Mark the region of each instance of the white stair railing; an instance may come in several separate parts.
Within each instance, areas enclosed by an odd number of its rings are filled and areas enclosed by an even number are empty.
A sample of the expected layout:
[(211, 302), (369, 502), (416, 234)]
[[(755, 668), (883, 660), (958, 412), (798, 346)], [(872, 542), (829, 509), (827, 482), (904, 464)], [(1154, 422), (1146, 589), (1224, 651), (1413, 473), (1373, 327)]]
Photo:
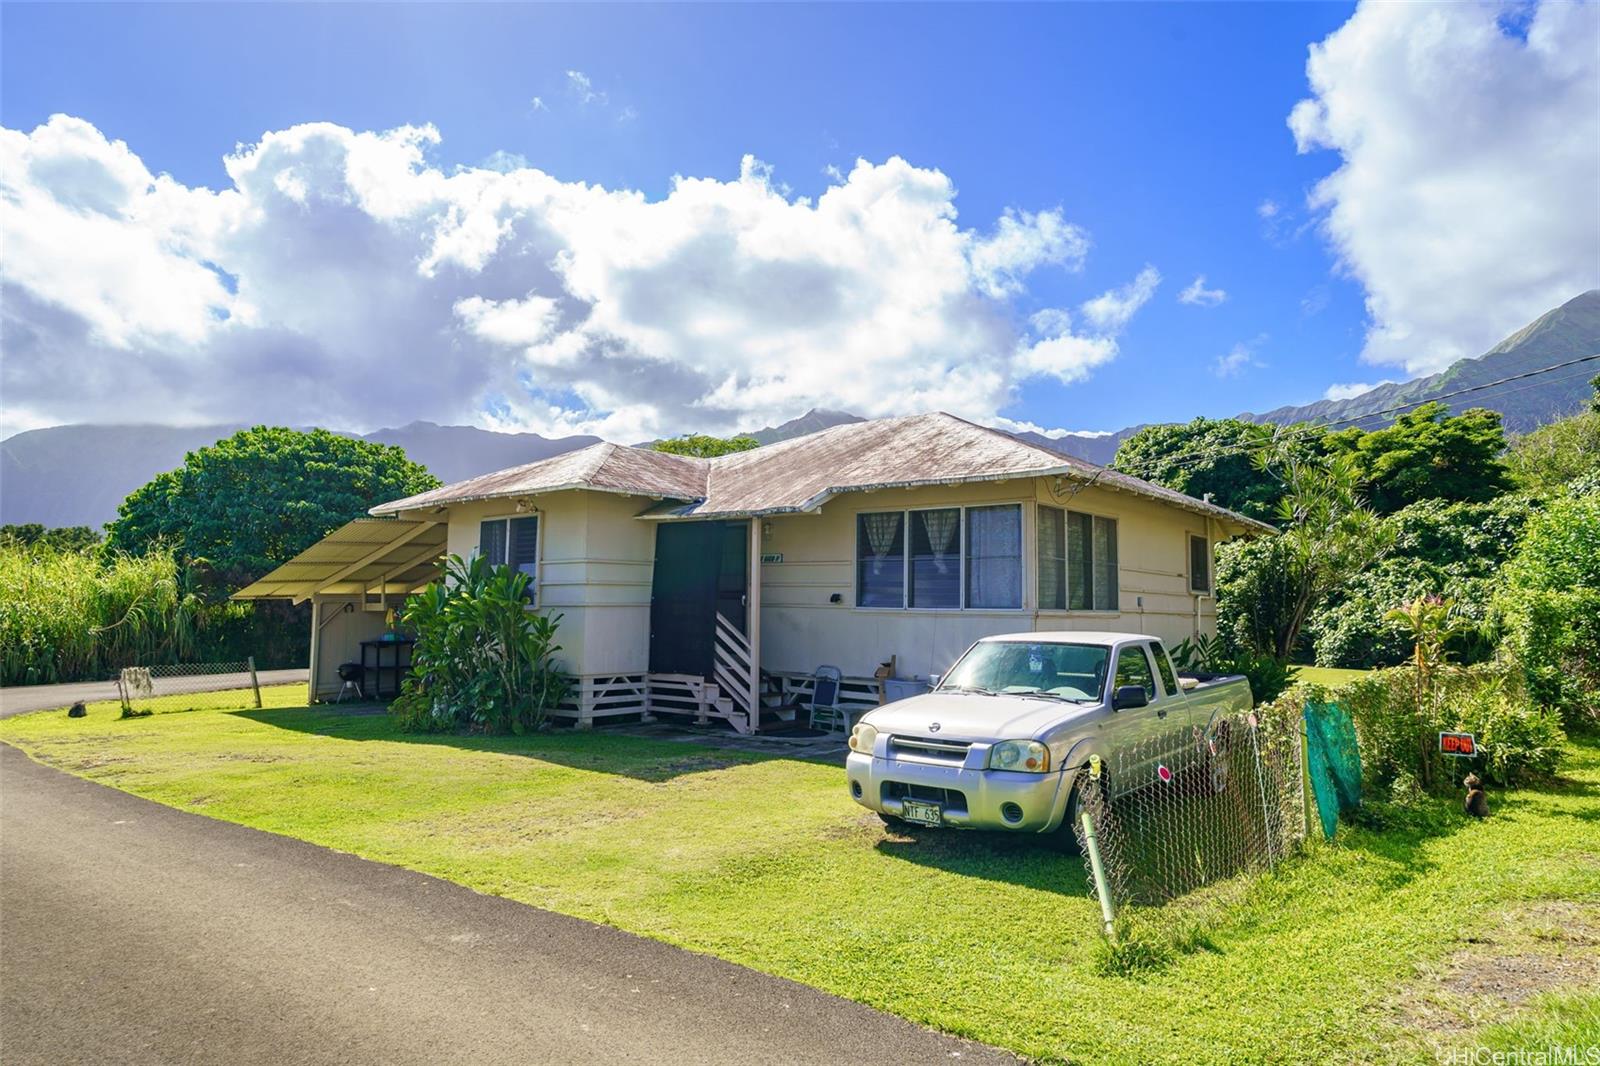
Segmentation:
[(714, 645), (713, 678), (724, 697), (730, 700), (746, 717), (747, 727), (741, 732), (751, 732), (755, 726), (758, 710), (752, 706), (752, 694), (756, 689), (756, 675), (748, 638), (728, 619), (718, 611), (716, 617)]

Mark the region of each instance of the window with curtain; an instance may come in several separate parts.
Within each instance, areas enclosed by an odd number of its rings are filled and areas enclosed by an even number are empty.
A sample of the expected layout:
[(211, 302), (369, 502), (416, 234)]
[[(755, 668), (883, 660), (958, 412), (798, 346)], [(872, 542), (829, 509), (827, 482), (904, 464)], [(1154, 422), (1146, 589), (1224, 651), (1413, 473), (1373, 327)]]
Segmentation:
[(961, 605), (961, 591), (960, 508), (914, 511), (910, 513), (911, 544), (909, 606), (919, 608), (935, 608), (958, 609)]
[(507, 532), (505, 519), (482, 521), (480, 526), (479, 555), (487, 559), (493, 565), (502, 565), (506, 562)]
[(1038, 509), (1038, 605), (1041, 610), (1061, 610), (1067, 608), (1066, 589), (1066, 518), (1064, 510), (1040, 505)]
[(538, 554), (538, 517), (530, 516), (487, 520), (480, 523), (479, 554), (495, 565), (511, 565), (530, 578), (526, 596), (531, 603), (536, 597)]
[(1093, 520), (1093, 563), (1094, 583), (1093, 610), (1115, 611), (1119, 606), (1118, 584), (1117, 531), (1117, 520), (1095, 516)]
[[(1065, 537), (1064, 565), (1065, 583), (1065, 604), (1068, 610), (1117, 610), (1119, 605), (1118, 542), (1116, 520), (1068, 510), (1064, 515)], [(1062, 513), (1052, 508), (1040, 507), (1040, 607), (1048, 610), (1045, 583), (1046, 554), (1045, 532), (1054, 519), (1047, 518), (1045, 512)]]
[(1066, 516), (1067, 534), (1067, 568), (1068, 608), (1074, 610), (1090, 610), (1092, 605), (1093, 572), (1092, 567), (1092, 517), (1078, 512), (1068, 512)]
[(903, 607), (905, 603), (905, 555), (904, 512), (861, 513), (857, 517), (857, 607)]
[(977, 609), (1013, 609), (1022, 607), (1022, 537), (1020, 504), (968, 508), (966, 512), (967, 607)]

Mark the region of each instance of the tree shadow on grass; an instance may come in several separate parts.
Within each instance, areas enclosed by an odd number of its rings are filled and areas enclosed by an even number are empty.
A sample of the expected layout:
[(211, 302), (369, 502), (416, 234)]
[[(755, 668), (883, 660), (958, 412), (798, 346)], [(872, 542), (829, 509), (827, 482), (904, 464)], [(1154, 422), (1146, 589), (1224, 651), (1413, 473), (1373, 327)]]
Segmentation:
[(1034, 835), (970, 830), (940, 829), (904, 825), (885, 829), (885, 836), (875, 845), (880, 854), (958, 875), (1007, 883), (1089, 901), (1093, 899), (1081, 858), (1050, 849)]
[(631, 735), (611, 730), (551, 730), (522, 735), (493, 735), (477, 733), (410, 733), (401, 731), (379, 705), (348, 705), (350, 709), (308, 708), (253, 709), (227, 713), (275, 728), (337, 740), (356, 742), (371, 741), (412, 744), (474, 752), (518, 756), (580, 770), (619, 775), (651, 783), (666, 782), (682, 776), (785, 758), (785, 754), (719, 747), (687, 741)]

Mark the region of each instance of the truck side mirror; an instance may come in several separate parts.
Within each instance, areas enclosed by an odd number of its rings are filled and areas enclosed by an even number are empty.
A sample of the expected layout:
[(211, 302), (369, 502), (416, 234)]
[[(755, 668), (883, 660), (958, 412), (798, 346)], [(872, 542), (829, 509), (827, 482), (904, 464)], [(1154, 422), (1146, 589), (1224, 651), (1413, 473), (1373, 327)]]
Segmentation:
[(1123, 685), (1116, 688), (1113, 697), (1113, 710), (1117, 710), (1138, 708), (1147, 706), (1149, 702), (1148, 696), (1145, 689), (1139, 685)]
[(938, 674), (930, 674), (928, 680), (930, 690), (938, 688), (942, 681), (944, 675)]

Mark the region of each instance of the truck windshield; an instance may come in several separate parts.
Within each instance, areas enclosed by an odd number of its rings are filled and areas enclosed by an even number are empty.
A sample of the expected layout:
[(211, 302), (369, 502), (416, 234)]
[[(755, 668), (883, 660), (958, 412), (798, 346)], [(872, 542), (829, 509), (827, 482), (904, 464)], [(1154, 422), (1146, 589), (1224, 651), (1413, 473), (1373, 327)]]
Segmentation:
[(1046, 642), (979, 642), (962, 657), (941, 682), (940, 690), (967, 690), (993, 693), (1038, 694), (1074, 700), (1096, 701), (1100, 698), (1110, 652), (1105, 646)]

